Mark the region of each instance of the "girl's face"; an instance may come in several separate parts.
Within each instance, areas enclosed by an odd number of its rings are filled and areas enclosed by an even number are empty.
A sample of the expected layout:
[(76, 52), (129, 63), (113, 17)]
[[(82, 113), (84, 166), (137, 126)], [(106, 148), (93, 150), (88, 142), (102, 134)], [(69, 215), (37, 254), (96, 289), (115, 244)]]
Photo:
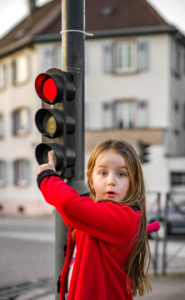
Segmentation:
[(95, 165), (92, 175), (92, 187), (95, 191), (96, 196), (95, 201), (97, 202), (101, 200), (109, 200), (120, 203), (123, 199), (124, 200), (128, 192), (129, 188), (130, 178), (129, 180), (128, 172), (125, 160), (120, 154), (113, 150), (108, 150), (100, 155), (97, 159)]

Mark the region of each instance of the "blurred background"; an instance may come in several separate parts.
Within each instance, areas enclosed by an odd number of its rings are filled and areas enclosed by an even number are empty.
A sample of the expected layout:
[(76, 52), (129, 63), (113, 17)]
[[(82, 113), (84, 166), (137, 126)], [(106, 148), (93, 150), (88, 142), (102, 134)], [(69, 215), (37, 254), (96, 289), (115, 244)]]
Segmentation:
[[(86, 31), (94, 35), (86, 37), (85, 46), (85, 166), (92, 149), (97, 143), (107, 138), (122, 138), (131, 143), (139, 154), (143, 169), (147, 192), (148, 223), (158, 219), (161, 223), (160, 235), (149, 236), (153, 257), (151, 272), (158, 273), (176, 272), (185, 273), (185, 251), (184, 247), (185, 227), (185, 29), (185, 2), (181, 0), (147, 0), (86, 0)], [(51, 67), (61, 68), (61, 0), (46, 1), (22, 0), (1, 0), (0, 5), (0, 155), (0, 237), (1, 241), (0, 286), (19, 281), (54, 277), (54, 209), (45, 203), (36, 185), (35, 175), (38, 167), (35, 158), (35, 146), (41, 142), (41, 135), (36, 128), (34, 119), (36, 111), (41, 107), (41, 102), (35, 92), (34, 83), (37, 74), (44, 72)]]

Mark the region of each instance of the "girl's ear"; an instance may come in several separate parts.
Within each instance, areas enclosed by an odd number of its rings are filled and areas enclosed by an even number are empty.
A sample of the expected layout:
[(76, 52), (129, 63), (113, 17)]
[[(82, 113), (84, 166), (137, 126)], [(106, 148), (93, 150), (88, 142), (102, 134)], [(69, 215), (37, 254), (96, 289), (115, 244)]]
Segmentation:
[(89, 179), (89, 184), (92, 191), (94, 189), (92, 177)]

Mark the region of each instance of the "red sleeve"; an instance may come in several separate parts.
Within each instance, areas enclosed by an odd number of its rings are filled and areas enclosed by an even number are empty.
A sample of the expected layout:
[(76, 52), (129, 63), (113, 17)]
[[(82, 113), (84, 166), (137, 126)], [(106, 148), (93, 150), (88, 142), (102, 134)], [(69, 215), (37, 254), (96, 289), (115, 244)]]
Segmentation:
[(78, 230), (83, 231), (99, 239), (101, 239), (114, 244), (120, 244), (120, 240), (128, 241), (135, 236), (138, 230), (140, 216), (140, 212), (133, 211), (130, 207), (122, 204), (117, 204), (109, 202), (104, 202), (96, 203), (89, 197), (80, 196), (75, 190), (70, 187), (61, 179), (53, 176), (43, 178), (40, 187), (41, 191), (46, 201), (47, 202), (55, 207), (61, 215), (66, 225), (77, 229)]

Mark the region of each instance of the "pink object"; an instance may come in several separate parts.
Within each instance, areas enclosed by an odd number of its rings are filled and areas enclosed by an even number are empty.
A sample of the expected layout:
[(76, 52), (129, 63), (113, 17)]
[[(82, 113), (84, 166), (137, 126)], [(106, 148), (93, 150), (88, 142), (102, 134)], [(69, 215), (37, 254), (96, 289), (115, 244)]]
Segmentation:
[(160, 227), (160, 226), (159, 222), (156, 221), (148, 224), (147, 225), (147, 233), (150, 233), (154, 232), (159, 231)]

